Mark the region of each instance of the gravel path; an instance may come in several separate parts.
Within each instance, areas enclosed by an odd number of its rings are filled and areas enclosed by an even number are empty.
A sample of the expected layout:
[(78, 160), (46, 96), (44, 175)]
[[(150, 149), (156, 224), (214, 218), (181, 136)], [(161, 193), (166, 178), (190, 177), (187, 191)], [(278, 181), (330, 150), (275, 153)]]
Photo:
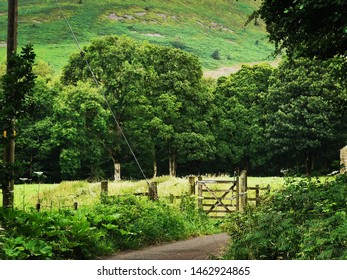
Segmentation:
[(120, 252), (116, 254), (103, 258), (109, 260), (203, 260), (210, 259), (211, 256), (220, 256), (225, 249), (229, 241), (229, 236), (225, 233), (198, 237), (182, 241), (178, 241), (171, 243), (160, 245), (151, 246), (141, 250)]

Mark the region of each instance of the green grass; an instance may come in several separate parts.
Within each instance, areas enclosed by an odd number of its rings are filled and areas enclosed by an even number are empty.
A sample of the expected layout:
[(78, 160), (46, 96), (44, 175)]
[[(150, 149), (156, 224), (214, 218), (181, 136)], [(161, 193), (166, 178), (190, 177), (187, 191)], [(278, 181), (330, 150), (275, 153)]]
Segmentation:
[[(260, 22), (257, 26), (252, 23), (245, 27), (244, 24), (248, 17), (258, 6), (260, 2), (245, 0), (236, 1), (218, 0), (196, 0), (186, 1), (182, 0), (162, 1), (157, 0), (151, 1), (110, 0), (106, 1), (87, 0), (80, 4), (76, 1), (60, 0), (64, 12), (81, 45), (87, 44), (91, 39), (101, 36), (113, 34), (120, 35), (127, 35), (136, 39), (169, 46), (175, 46), (192, 53), (199, 57), (204, 69), (214, 69), (223, 66), (230, 66), (242, 62), (264, 61), (268, 59), (273, 50), (273, 46), (267, 42), (264, 23)], [(33, 43), (38, 57), (48, 62), (59, 73), (68, 60), (69, 55), (77, 50), (77, 47), (56, 3), (50, 0), (28, 0), (19, 2), (19, 46), (29, 42)], [(0, 13), (0, 43), (6, 41), (6, 13)], [(222, 56), (220, 60), (213, 59), (211, 55), (217, 48)], [(7, 11), (7, 4), (3, 0), (0, 4), (0, 10)], [(5, 48), (0, 47), (0, 60), (5, 56)], [(108, 18), (111, 14), (122, 18), (117, 20)]]
[[(84, 181), (71, 181), (58, 184), (37, 184), (15, 185), (15, 207), (19, 209), (27, 209), (34, 208), (39, 199), (43, 207), (52, 207), (57, 210), (60, 207), (68, 207), (72, 208), (74, 202), (78, 202), (79, 206), (87, 206), (92, 205), (100, 201), (100, 183), (91, 183)], [(162, 198), (171, 196), (169, 195), (180, 196), (190, 191), (190, 187), (187, 178), (178, 178), (167, 176), (163, 176), (150, 180), (158, 183), (158, 195)], [(139, 193), (144, 193), (148, 191), (147, 183), (143, 180), (139, 181), (129, 181), (109, 182), (109, 195), (119, 195)], [(248, 186), (253, 187), (258, 184), (261, 188), (271, 185), (271, 191), (282, 188), (284, 181), (282, 177), (248, 177)], [(220, 188), (225, 189), (226, 185), (212, 185), (211, 188)], [(214, 179), (233, 179), (226, 177), (212, 178)], [(2, 201), (2, 195), (0, 191), (0, 201)], [(203, 177), (207, 179), (211, 178)]]

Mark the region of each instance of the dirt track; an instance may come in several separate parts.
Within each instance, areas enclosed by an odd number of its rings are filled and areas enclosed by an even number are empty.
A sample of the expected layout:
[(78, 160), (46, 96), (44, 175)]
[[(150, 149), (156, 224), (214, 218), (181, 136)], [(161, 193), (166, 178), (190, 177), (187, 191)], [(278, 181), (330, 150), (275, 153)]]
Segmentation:
[(148, 247), (141, 250), (122, 252), (103, 258), (107, 260), (204, 260), (209, 259), (213, 256), (220, 256), (221, 254), (228, 244), (229, 238), (227, 234), (224, 233), (218, 234), (207, 236), (198, 237), (182, 241)]

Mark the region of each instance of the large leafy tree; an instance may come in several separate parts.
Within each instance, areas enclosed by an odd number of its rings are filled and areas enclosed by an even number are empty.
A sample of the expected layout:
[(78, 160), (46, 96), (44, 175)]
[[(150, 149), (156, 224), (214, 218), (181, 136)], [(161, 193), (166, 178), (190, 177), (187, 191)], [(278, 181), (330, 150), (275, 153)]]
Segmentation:
[[(208, 132), (208, 127), (203, 120), (205, 114), (198, 114), (212, 97), (201, 85), (202, 73), (201, 66), (197, 58), (181, 50), (144, 43), (140, 43), (126, 37), (109, 36), (94, 41), (83, 52), (83, 57), (77, 54), (71, 57), (69, 64), (65, 67), (62, 80), (64, 84), (76, 85), (78, 81), (89, 81), (95, 78), (99, 88), (110, 105), (118, 124), (111, 118), (107, 121), (109, 129), (113, 134), (104, 139), (109, 154), (115, 163), (121, 160), (127, 159), (127, 148), (122, 139), (121, 129), (130, 141), (135, 150), (147, 155), (147, 161), (157, 162), (157, 158), (167, 158), (170, 163), (170, 174), (175, 176), (178, 151), (182, 151), (182, 143), (186, 143), (189, 137), (191, 151), (196, 151), (199, 146), (206, 151), (213, 145), (213, 140), (210, 136), (203, 140), (204, 135)], [(93, 78), (84, 60), (88, 61), (94, 72)], [(182, 158), (187, 156), (182, 154)]]
[(104, 102), (103, 98), (99, 92), (86, 83), (83, 84), (79, 82), (76, 86), (70, 86), (64, 87), (55, 100), (53, 107), (54, 116), (54, 124), (52, 128), (52, 136), (51, 140), (59, 150), (59, 163), (62, 179), (90, 178), (93, 179), (103, 177), (105, 175), (100, 168), (102, 165), (104, 153), (104, 147), (105, 143), (101, 140), (106, 139), (109, 132), (106, 123), (108, 116), (108, 112), (103, 108)]
[[(78, 81), (88, 81), (93, 85), (98, 84), (100, 92), (106, 99), (110, 108), (114, 114), (109, 114), (109, 118), (107, 122), (110, 134), (104, 140), (105, 147), (115, 166), (115, 179), (119, 179), (119, 175), (116, 171), (118, 170), (117, 166), (121, 160), (124, 149), (124, 143), (122, 139), (122, 130), (126, 133), (124, 125), (132, 120), (136, 112), (140, 108), (141, 104), (146, 103), (146, 99), (143, 94), (144, 90), (143, 68), (139, 63), (138, 44), (133, 40), (127, 37), (108, 36), (103, 38), (95, 40), (88, 46), (84, 48), (82, 58), (79, 53), (71, 56), (69, 63), (64, 69), (62, 78), (62, 82), (67, 85), (77, 85)], [(85, 61), (86, 59), (93, 71), (93, 76)]]
[(345, 55), (347, 50), (347, 2), (344, 0), (283, 0), (279, 1), (269, 0), (263, 0), (259, 9), (253, 14), (253, 18), (259, 16), (265, 21), (267, 30), (270, 35), (270, 41), (274, 42), (278, 50), (285, 48), (290, 56), (330, 58), (336, 55)]
[(262, 120), (264, 104), (264, 97), (268, 89), (268, 81), (273, 69), (269, 65), (265, 64), (264, 65), (244, 66), (237, 72), (226, 78), (219, 78), (216, 94), (216, 100), (219, 110), (219, 124), (217, 128), (218, 140), (218, 153), (223, 159), (233, 163), (240, 168), (248, 169), (252, 166), (258, 166), (264, 163), (265, 159), (263, 151), (264, 143), (264, 123)]
[(306, 168), (306, 173), (311, 173), (314, 167), (315, 159), (322, 155), (327, 157), (332, 151), (335, 155), (344, 142), (347, 121), (346, 116), (346, 92), (340, 82), (338, 82), (333, 74), (336, 68), (339, 63), (338, 59), (328, 60), (324, 62), (317, 60), (301, 59), (293, 61), (286, 61), (280, 65), (273, 75), (270, 81), (269, 91), (266, 97), (266, 134), (269, 146), (269, 152), (272, 156), (286, 158), (289, 164), (295, 162), (303, 164)]
[(211, 130), (210, 114), (213, 97), (209, 90), (202, 82), (202, 69), (197, 57), (177, 49), (147, 44), (144, 46), (142, 55), (143, 63), (147, 70), (148, 76), (151, 82), (147, 83), (147, 96), (150, 101), (152, 108), (152, 115), (148, 127), (154, 144), (153, 155), (156, 162), (158, 154), (161, 150), (165, 149), (163, 157), (168, 158), (170, 175), (176, 176), (177, 163), (197, 162), (208, 158), (212, 158), (215, 150), (215, 140)]

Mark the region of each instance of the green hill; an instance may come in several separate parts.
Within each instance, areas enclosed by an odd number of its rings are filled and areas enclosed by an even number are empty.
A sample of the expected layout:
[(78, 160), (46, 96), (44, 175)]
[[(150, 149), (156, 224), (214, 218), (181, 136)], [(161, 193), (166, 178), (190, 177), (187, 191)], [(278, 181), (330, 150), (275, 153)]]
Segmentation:
[[(253, 23), (243, 26), (248, 17), (257, 7), (260, 1), (246, 0), (161, 0), (144, 0), (140, 1), (124, 0), (58, 0), (67, 18), (81, 45), (87, 44), (91, 39), (100, 36), (112, 34), (124, 34), (137, 39), (179, 48), (193, 53), (199, 57), (205, 70), (234, 65), (243, 62), (249, 62), (269, 60), (274, 47), (267, 42), (265, 27), (263, 22)], [(77, 51), (77, 47), (64, 19), (56, 0), (19, 0), (19, 28), (18, 32), (19, 46), (29, 42), (33, 44), (39, 59), (46, 60), (57, 72), (65, 65), (71, 52)], [(0, 5), (0, 59), (5, 60), (6, 47), (7, 13), (7, 1), (1, 0)]]

